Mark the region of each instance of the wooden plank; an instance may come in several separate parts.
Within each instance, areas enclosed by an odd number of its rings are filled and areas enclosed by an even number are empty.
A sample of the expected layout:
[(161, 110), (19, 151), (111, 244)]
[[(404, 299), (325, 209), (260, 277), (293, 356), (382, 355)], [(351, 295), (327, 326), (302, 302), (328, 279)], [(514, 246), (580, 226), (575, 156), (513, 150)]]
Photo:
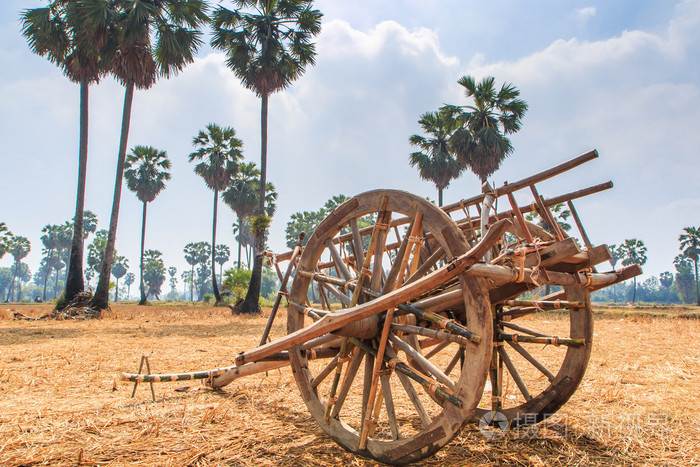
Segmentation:
[(550, 266), (548, 269), (555, 271), (568, 272), (575, 272), (585, 268), (589, 268), (607, 261), (613, 257), (607, 245), (601, 245), (596, 247), (593, 247), (588, 250), (567, 258), (562, 259), (560, 263)]

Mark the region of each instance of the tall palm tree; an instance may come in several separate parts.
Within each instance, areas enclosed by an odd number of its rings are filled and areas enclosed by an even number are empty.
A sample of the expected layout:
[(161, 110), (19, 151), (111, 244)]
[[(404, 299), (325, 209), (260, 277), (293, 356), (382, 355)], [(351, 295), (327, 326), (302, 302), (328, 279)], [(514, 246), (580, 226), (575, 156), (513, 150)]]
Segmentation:
[(21, 273), (22, 271), (20, 264), (22, 259), (26, 257), (31, 250), (31, 243), (26, 237), (20, 236), (14, 236), (11, 241), (9, 250), (7, 251), (14, 257), (14, 264), (13, 268), (14, 272), (12, 281), (5, 301), (8, 302), (12, 296), (15, 281)]
[(66, 0), (54, 0), (49, 3), (48, 7), (24, 10), (21, 15), (22, 33), (29, 43), (30, 49), (38, 55), (47, 57), (49, 61), (59, 66), (69, 80), (80, 85), (80, 101), (78, 167), (78, 178), (75, 214), (69, 267), (65, 287), (64, 301), (59, 307), (71, 301), (77, 293), (84, 290), (83, 273), (83, 216), (88, 149), (88, 112), (89, 86), (98, 81), (108, 68), (115, 47), (113, 26), (116, 13), (113, 2), (106, 0), (95, 0), (88, 2), (78, 2)]
[[(271, 94), (284, 89), (303, 74), (307, 66), (315, 64), (316, 49), (311, 39), (320, 32), (322, 15), (319, 10), (312, 9), (312, 0), (234, 0), (235, 11), (220, 6), (214, 13), (212, 19), (213, 33), (211, 46), (226, 52), (227, 64), (247, 88), (255, 92), (261, 99), (261, 177), (257, 216), (264, 216), (267, 181), (267, 139), (268, 99)], [(247, 294), (240, 310), (245, 313), (258, 313), (266, 222), (252, 222), (259, 227), (255, 233), (255, 256), (253, 272)]]
[(139, 305), (144, 305), (147, 301), (143, 283), (144, 249), (147, 209), (147, 204), (153, 201), (165, 187), (165, 182), (171, 178), (171, 174), (167, 171), (172, 167), (165, 151), (161, 151), (153, 147), (140, 145), (133, 148), (131, 153), (126, 158), (124, 175), (126, 179), (128, 189), (135, 193), (138, 199), (143, 202), (140, 257), (140, 298)]
[(700, 305), (700, 288), (698, 285), (698, 262), (700, 254), (700, 229), (693, 227), (686, 227), (682, 230), (686, 233), (679, 235), (680, 249), (684, 256), (692, 260), (694, 264), (696, 292), (696, 301), (697, 305)]
[[(193, 138), (193, 145), (199, 149), (189, 155), (189, 162), (200, 161), (194, 168), (195, 173), (202, 177), (207, 187), (214, 191), (211, 253), (211, 257), (215, 258), (217, 216), (219, 192), (226, 190), (229, 186), (238, 169), (238, 162), (243, 158), (241, 149), (243, 144), (241, 140), (235, 137), (235, 130), (231, 127), (222, 127), (213, 123), (206, 125), (206, 131), (200, 131), (197, 136)], [(215, 261), (212, 261), (212, 281), (216, 304), (221, 303), (221, 298), (216, 281), (215, 270)]]
[(118, 47), (110, 71), (125, 87), (125, 94), (113, 200), (106, 253), (95, 294), (90, 304), (96, 311), (107, 308), (109, 297), (109, 281), (115, 245), (119, 211), (134, 88), (147, 89), (154, 84), (158, 76), (169, 77), (176, 74), (193, 61), (195, 52), (202, 42), (200, 38), (202, 33), (198, 28), (208, 19), (206, 15), (207, 4), (201, 0), (119, 0), (120, 9), (117, 21), (118, 33)]
[[(647, 260), (647, 256), (646, 255), (647, 249), (643, 241), (636, 239), (626, 239), (618, 248), (618, 254), (620, 259), (622, 259), (622, 264), (627, 266), (628, 265), (637, 264), (641, 266), (645, 264)], [(635, 275), (633, 284), (634, 284), (632, 303), (634, 303), (636, 298), (636, 277)]]
[[(244, 164), (240, 164), (238, 172), (231, 182), (230, 186), (226, 191), (222, 193), (222, 199), (236, 214), (238, 220), (237, 227), (234, 227), (234, 235), (240, 232), (244, 219), (252, 214), (258, 205), (260, 171), (256, 167), (255, 163), (252, 162)], [(238, 269), (240, 269), (241, 258), (242, 236), (238, 234)]]
[(118, 287), (119, 279), (127, 273), (128, 269), (128, 260), (123, 256), (115, 256), (114, 260), (114, 264), (112, 268), (112, 275), (116, 278), (115, 289), (115, 296), (114, 301), (117, 302), (118, 300)]
[(438, 191), (438, 205), (443, 206), (443, 190), (449, 185), (450, 181), (460, 176), (464, 168), (456, 159), (449, 147), (450, 138), (457, 127), (455, 118), (448, 112), (443, 110), (436, 112), (429, 112), (422, 115), (419, 123), (428, 137), (413, 134), (409, 139), (411, 144), (418, 147), (420, 151), (411, 153), (409, 157), (410, 165), (419, 169), (420, 178), (434, 183)]
[(478, 84), (472, 76), (463, 76), (457, 82), (465, 88), (466, 97), (473, 100), (473, 105), (460, 106), (448, 105), (440, 109), (453, 114), (457, 120), (459, 127), (454, 133), (451, 142), (452, 149), (456, 154), (459, 161), (470, 169), (484, 184), (489, 176), (497, 170), (502, 162), (514, 149), (506, 136), (517, 132), (521, 127), (522, 119), (528, 107), (524, 100), (519, 99), (520, 91), (511, 84), (504, 84), (497, 91), (494, 77), (485, 77)]

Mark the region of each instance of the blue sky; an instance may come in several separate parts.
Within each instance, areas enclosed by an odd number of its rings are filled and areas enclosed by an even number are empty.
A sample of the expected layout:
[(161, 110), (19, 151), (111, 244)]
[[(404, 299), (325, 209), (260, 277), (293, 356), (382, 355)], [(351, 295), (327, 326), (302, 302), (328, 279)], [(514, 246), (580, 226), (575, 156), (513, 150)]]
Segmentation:
[[(398, 188), (436, 199), (435, 189), (408, 166), (409, 136), (419, 132), (418, 117), (446, 103), (464, 104), (466, 100), (456, 81), (461, 75), (490, 76), (516, 84), (530, 107), (521, 132), (511, 138), (516, 151), (492, 178), (494, 185), (511, 182), (596, 148), (601, 158), (538, 187), (545, 198), (612, 179), (615, 189), (579, 201), (576, 205), (594, 243), (619, 243), (627, 238), (641, 238), (648, 246), (647, 277), (671, 269), (682, 227), (700, 224), (700, 163), (697, 158), (700, 145), (700, 2), (604, 1), (365, 1), (342, 2), (327, 0), (314, 3), (326, 15), (318, 44), (317, 64), (287, 90), (270, 98), (269, 178), (279, 191), (278, 212), (271, 227), (270, 244), (275, 251), (284, 251), (284, 229), (290, 213), (318, 209), (333, 194), (351, 195), (374, 188)], [(19, 11), (46, 4), (40, 1), (6, 0), (0, 4), (0, 152), (2, 160), (0, 218), (15, 233), (33, 241), (28, 263), (34, 272), (41, 258), (40, 228), (70, 219), (74, 213), (78, 133), (78, 88), (46, 60), (31, 53), (19, 30)], [(167, 152), (173, 163), (173, 177), (166, 190), (150, 205), (146, 246), (164, 251), (166, 266), (186, 267), (181, 250), (187, 242), (211, 239), (211, 195), (187, 161), (192, 137), (209, 122), (234, 127), (243, 141), (246, 160), (259, 161), (259, 101), (236, 80), (220, 54), (204, 46), (195, 62), (177, 77), (159, 81), (151, 90), (135, 93), (129, 145), (153, 145)], [(107, 227), (114, 181), (123, 89), (109, 77), (91, 89), (87, 207), (98, 214), (101, 229)], [(137, 270), (141, 207), (132, 193), (124, 189), (116, 248), (129, 258), (132, 272)], [(479, 192), (477, 178), (467, 172), (444, 192), (446, 204)], [(220, 210), (218, 240), (236, 249), (230, 227), (235, 217), (227, 208)], [(8, 266), (12, 259), (6, 255), (0, 266)]]

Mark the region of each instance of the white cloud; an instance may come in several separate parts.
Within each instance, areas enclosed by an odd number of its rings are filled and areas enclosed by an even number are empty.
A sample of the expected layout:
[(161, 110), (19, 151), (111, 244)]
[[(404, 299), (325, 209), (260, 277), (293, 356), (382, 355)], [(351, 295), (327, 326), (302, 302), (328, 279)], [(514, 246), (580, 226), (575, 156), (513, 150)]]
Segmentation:
[(586, 7), (580, 8), (575, 10), (575, 14), (578, 19), (583, 23), (585, 23), (596, 15), (596, 7), (592, 6), (588, 6), (590, 7)]

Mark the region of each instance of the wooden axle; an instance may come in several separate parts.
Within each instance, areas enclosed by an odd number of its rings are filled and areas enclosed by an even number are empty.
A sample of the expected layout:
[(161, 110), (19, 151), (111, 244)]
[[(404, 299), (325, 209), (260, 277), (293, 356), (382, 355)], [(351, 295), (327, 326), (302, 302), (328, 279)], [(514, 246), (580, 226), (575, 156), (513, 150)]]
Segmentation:
[[(459, 324), (429, 312), (421, 309), (424, 305), (422, 301), (420, 308), (414, 304), (399, 304), (396, 308), (404, 312), (410, 313), (421, 319), (434, 323), (450, 332), (458, 335), (477, 343), (481, 342), (481, 337), (475, 334)], [(322, 283), (327, 283), (340, 286), (354, 290), (356, 285), (354, 281), (345, 281), (334, 277), (312, 272), (300, 271), (300, 274)], [(455, 305), (462, 301), (461, 291), (457, 288), (447, 299)], [(363, 292), (372, 297), (376, 298), (382, 295), (369, 289), (365, 288)], [(297, 304), (294, 304), (295, 307), (304, 308)], [(314, 310), (314, 312), (319, 312), (323, 310)], [(351, 335), (349, 332), (342, 335)], [(428, 298), (425, 303), (430, 303)], [(444, 300), (440, 303), (445, 303)]]

